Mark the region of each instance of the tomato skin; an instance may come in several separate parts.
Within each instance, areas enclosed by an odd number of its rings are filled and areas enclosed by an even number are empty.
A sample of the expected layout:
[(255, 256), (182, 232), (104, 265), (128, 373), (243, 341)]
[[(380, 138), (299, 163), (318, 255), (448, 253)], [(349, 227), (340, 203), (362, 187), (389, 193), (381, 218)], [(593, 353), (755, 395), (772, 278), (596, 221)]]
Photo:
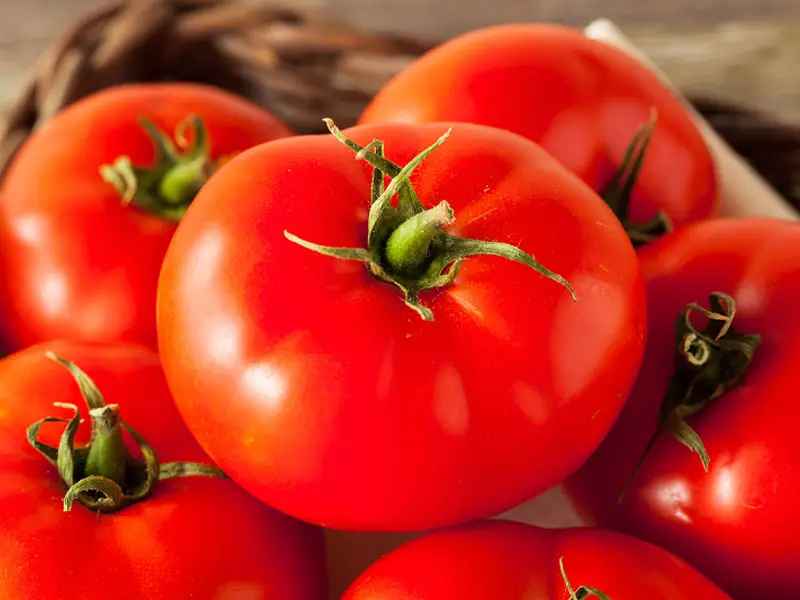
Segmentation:
[(631, 537), (612, 532), (587, 528), (548, 530), (513, 522), (486, 521), (435, 533), (416, 539), (385, 556), (367, 569), (345, 593), (342, 600), (484, 600), (522, 600), (526, 598), (541, 600), (566, 600), (570, 597), (560, 572), (559, 559), (563, 558), (564, 567), (574, 590), (583, 585), (595, 587), (615, 600), (729, 600), (729, 597), (687, 564), (661, 549)]
[[(451, 234), (515, 243), (572, 282), (581, 301), (575, 303), (564, 288), (517, 263), (493, 257), (474, 257), (464, 263), (455, 284), (421, 295), (436, 319), (426, 323), (402, 302), (398, 290), (369, 276), (362, 264), (326, 258), (285, 240), (284, 229), (315, 243), (364, 247), (371, 169), (331, 136), (292, 138), (260, 146), (231, 161), (200, 193), (171, 244), (160, 280), (158, 306), (159, 341), (167, 378), (183, 417), (201, 444), (238, 483), (272, 506), (310, 522), (345, 530), (419, 530), (496, 514), (556, 484), (580, 464), (607, 433), (639, 365), (644, 335), (644, 309), (638, 261), (618, 221), (594, 193), (531, 142), (505, 131), (457, 123), (449, 140), (413, 173), (414, 186), (425, 206), (447, 198), (457, 215)], [(358, 127), (344, 132), (360, 144), (384, 139), (388, 158), (403, 165), (440, 135), (446, 126), (393, 125)], [(236, 211), (229, 210), (224, 198), (238, 198)]]
[[(323, 543), (319, 531), (262, 505), (229, 480), (201, 478), (172, 479), (158, 483), (152, 497), (109, 515), (99, 515), (76, 503), (71, 512), (63, 512), (61, 501), (64, 492), (54, 468), (25, 442), (25, 428), (46, 415), (71, 417), (68, 411), (51, 406), (53, 401), (74, 403), (87, 413), (78, 388), (66, 369), (45, 357), (47, 349), (85, 368), (109, 403), (119, 403), (123, 419), (148, 439), (162, 461), (209, 461), (185, 428), (172, 402), (156, 353), (141, 346), (56, 342), (36, 346), (0, 361), (0, 498), (0, 597), (21, 600), (52, 598), (87, 600), (103, 594), (121, 600), (192, 598), (211, 600), (232, 600), (249, 597), (271, 600), (324, 600), (326, 596)], [(43, 428), (43, 442), (55, 443), (64, 425)], [(79, 439), (89, 439), (85, 425)]]
[(717, 189), (714, 162), (685, 105), (647, 68), (623, 52), (604, 43), (586, 37), (580, 30), (547, 24), (512, 24), (485, 28), (456, 37), (427, 53), (393, 78), (372, 101), (363, 114), (359, 123), (460, 121), (493, 126), (513, 131), (540, 144), (553, 156), (602, 195), (621, 163), (626, 149), (639, 127), (649, 120), (651, 108), (657, 109), (657, 125), (633, 194), (630, 215), (633, 221), (647, 221), (662, 208), (677, 227), (717, 213)]
[(177, 223), (151, 215), (138, 207), (124, 206), (119, 193), (99, 176), (99, 167), (127, 154), (138, 166), (151, 166), (155, 157), (152, 143), (137, 119), (145, 116), (171, 136), (177, 125), (193, 113), (202, 117), (209, 132), (212, 158), (222, 157), (291, 133), (271, 115), (240, 97), (208, 86), (182, 83), (126, 85), (108, 89), (78, 102), (62, 111), (29, 138), (15, 159), (3, 183), (0, 207), (0, 302), (3, 335), (11, 352), (50, 339), (81, 339), (97, 341), (133, 341), (156, 347), (155, 302), (158, 271)]
[[(757, 219), (729, 219), (696, 224), (639, 251), (648, 290), (649, 312), (649, 339), (643, 366), (632, 395), (609, 437), (584, 467), (568, 482), (567, 488), (582, 511), (598, 524), (637, 535), (683, 557), (738, 599), (747, 600), (776, 597), (800, 586), (800, 537), (794, 524), (800, 488), (800, 452), (795, 440), (800, 411), (790, 392), (800, 370), (800, 349), (795, 341), (800, 333), (800, 315), (795, 308), (800, 286), (800, 226), (791, 223)], [(656, 416), (673, 367), (673, 324), (682, 306), (695, 300), (704, 303), (712, 290), (731, 294), (738, 306), (733, 326), (740, 333), (754, 333), (763, 336), (743, 383), (688, 420), (706, 445), (711, 461), (707, 475), (697, 457), (666, 434), (659, 439), (620, 506), (616, 499), (656, 427)]]

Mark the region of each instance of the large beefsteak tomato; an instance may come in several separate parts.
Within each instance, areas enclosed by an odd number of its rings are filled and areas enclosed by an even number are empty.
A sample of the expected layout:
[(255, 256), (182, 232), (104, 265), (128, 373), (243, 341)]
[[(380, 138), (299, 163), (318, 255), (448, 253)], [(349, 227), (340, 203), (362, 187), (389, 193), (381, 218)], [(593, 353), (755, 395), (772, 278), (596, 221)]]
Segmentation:
[(639, 536), (682, 556), (739, 600), (757, 600), (784, 596), (800, 588), (800, 536), (794, 525), (800, 490), (800, 448), (796, 443), (800, 409), (791, 390), (800, 380), (800, 313), (796, 307), (800, 286), (800, 225), (761, 219), (730, 219), (695, 224), (640, 250), (649, 303), (649, 337), (644, 363), (632, 395), (606, 442), (566, 486), (578, 505), (594, 522)]
[[(103, 486), (83, 475), (119, 475), (122, 491), (130, 496), (146, 479), (134, 439), (129, 440), (132, 453), (121, 475), (119, 458), (127, 453), (118, 446), (119, 419), (141, 435), (158, 456), (160, 475), (181, 473), (172, 460), (208, 462), (208, 458), (189, 434), (174, 407), (156, 353), (141, 346), (58, 342), (35, 346), (0, 361), (0, 598), (19, 600), (86, 600), (103, 596), (120, 600), (170, 600), (174, 599), (221, 600), (256, 598), (267, 600), (323, 600), (326, 596), (323, 542), (319, 530), (274, 511), (249, 495), (229, 480), (212, 478), (175, 478), (156, 481), (150, 495), (115, 512), (91, 490), (77, 496), (94, 508), (76, 503), (65, 513), (62, 500), (66, 488), (58, 476), (62, 469), (92, 490)], [(117, 424), (110, 432), (95, 426), (90, 452), (75, 449), (71, 470), (63, 464), (67, 452), (58, 453), (58, 469), (26, 442), (26, 428), (44, 416), (73, 417), (71, 406), (84, 406), (85, 400), (67, 368), (47, 358), (47, 350), (84, 368), (90, 381), (75, 373), (94, 405), (103, 402), (91, 393), (99, 389), (109, 404), (100, 411), (112, 421), (80, 411), (96, 424)], [(45, 423), (36, 436), (39, 443), (58, 445), (65, 423)], [(78, 431), (77, 446), (90, 442), (88, 421)]]
[(731, 600), (727, 595), (687, 564), (661, 549), (631, 537), (614, 532), (585, 528), (554, 530), (541, 529), (518, 523), (499, 521), (487, 521), (423, 536), (393, 551), (368, 568), (344, 595), (342, 600), (486, 600), (583, 600), (593, 596), (605, 600)]
[(184, 83), (126, 85), (109, 89), (72, 104), (36, 131), (23, 145), (3, 182), (0, 206), (0, 328), (10, 351), (42, 341), (60, 339), (139, 342), (155, 347), (155, 301), (158, 276), (163, 256), (178, 221), (199, 187), (221, 161), (256, 144), (291, 134), (276, 118), (247, 101), (222, 90), (201, 85)]
[[(460, 121), (488, 125), (513, 131), (541, 144), (547, 151), (607, 199), (636, 241), (647, 241), (660, 225), (659, 210), (675, 227), (708, 217), (716, 212), (717, 200), (715, 170), (712, 158), (685, 105), (646, 66), (620, 50), (585, 36), (580, 30), (548, 24), (516, 24), (491, 27), (462, 35), (437, 47), (396, 75), (373, 100), (362, 116), (360, 123)], [(637, 176), (632, 157), (624, 161), (628, 149), (645, 156)], [(619, 184), (633, 176), (637, 182), (629, 199)], [(649, 144), (636, 133), (654, 127)]]
[[(620, 409), (640, 363), (644, 340), (644, 305), (638, 260), (621, 226), (600, 198), (535, 144), (508, 131), (457, 123), (445, 143), (444, 126), (367, 126), (348, 130), (349, 139), (328, 123), (335, 136), (291, 138), (262, 145), (235, 158), (204, 187), (177, 232), (164, 263), (158, 297), (159, 343), (168, 381), (189, 429), (223, 469), (253, 494), (291, 515), (336, 529), (413, 531), (499, 513), (555, 484), (580, 465), (603, 438)], [(384, 171), (393, 178), (384, 192)], [(389, 202), (396, 190), (400, 194), (396, 207)]]

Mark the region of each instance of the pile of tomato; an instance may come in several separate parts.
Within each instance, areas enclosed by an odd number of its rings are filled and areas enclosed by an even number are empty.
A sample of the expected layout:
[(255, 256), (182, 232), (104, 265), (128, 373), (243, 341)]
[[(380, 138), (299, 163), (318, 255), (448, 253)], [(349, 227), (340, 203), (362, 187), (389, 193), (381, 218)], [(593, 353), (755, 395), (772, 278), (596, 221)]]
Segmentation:
[[(800, 538), (793, 526), (800, 489), (800, 404), (791, 391), (800, 374), (800, 225), (772, 220), (718, 217), (715, 165), (685, 106), (634, 58), (565, 27), (515, 24), (468, 33), (431, 51), (391, 80), (349, 130), (327, 120), (328, 134), (297, 136), (263, 108), (216, 88), (185, 83), (127, 85), (106, 89), (63, 110), (26, 140), (0, 187), (0, 338), (7, 356), (0, 363), (0, 598), (19, 600), (147, 599), (250, 600), (323, 600), (328, 597), (322, 528), (361, 532), (416, 532), (420, 535), (370, 566), (343, 596), (347, 600), (641, 600), (800, 598)], [(591, 528), (549, 530), (491, 518), (561, 483)]]

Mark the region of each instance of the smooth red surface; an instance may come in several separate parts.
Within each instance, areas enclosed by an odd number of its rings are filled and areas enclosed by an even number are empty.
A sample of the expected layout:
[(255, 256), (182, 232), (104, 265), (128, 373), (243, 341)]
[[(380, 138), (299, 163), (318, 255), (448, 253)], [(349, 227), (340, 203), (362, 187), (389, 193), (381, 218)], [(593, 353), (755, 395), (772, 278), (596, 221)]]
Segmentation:
[(191, 114), (198, 114), (208, 127), (212, 158), (223, 157), (291, 133), (271, 115), (242, 98), (215, 88), (185, 83), (127, 85), (105, 90), (66, 108), (38, 130), (23, 146), (3, 182), (0, 216), (0, 327), (9, 351), (21, 349), (31, 344), (52, 339), (82, 339), (96, 341), (134, 341), (155, 347), (155, 301), (158, 272), (176, 223), (150, 215), (137, 207), (123, 206), (118, 192), (100, 178), (99, 167), (127, 154), (137, 166), (151, 166), (154, 156), (152, 144), (137, 118), (147, 117), (169, 135)]
[[(639, 251), (649, 293), (649, 338), (644, 364), (630, 399), (607, 441), (567, 486), (584, 511), (602, 525), (626, 531), (663, 546), (688, 560), (739, 600), (757, 600), (782, 596), (800, 587), (800, 537), (796, 523), (797, 504), (800, 493), (800, 450), (796, 442), (800, 407), (794, 396), (800, 376), (800, 313), (796, 307), (800, 289), (800, 225), (769, 220), (735, 219), (700, 223)], [(714, 402), (688, 421), (704, 442), (710, 456), (710, 470), (706, 475), (697, 456), (668, 436), (661, 436), (620, 507), (615, 501), (656, 427), (657, 412), (673, 367), (673, 324), (683, 306), (695, 300), (706, 304), (708, 292), (721, 291), (730, 294), (738, 304), (733, 328), (742, 333), (757, 333), (763, 337), (743, 384)]]
[[(243, 153), (206, 186), (188, 212), (168, 252), (159, 286), (159, 340), (168, 380), (184, 418), (202, 445), (235, 480), (264, 501), (294, 516), (335, 528), (363, 530), (413, 530), (465, 521), (503, 511), (559, 482), (579, 465), (599, 443), (619, 411), (640, 362), (644, 341), (643, 291), (637, 259), (619, 223), (602, 200), (530, 141), (500, 130), (463, 124), (413, 174), (415, 188), (426, 207), (448, 199), (456, 213), (455, 235), (515, 243), (571, 282), (581, 300), (575, 303), (564, 288), (520, 264), (491, 256), (467, 259), (454, 285), (421, 295), (437, 319), (428, 323), (404, 305), (397, 289), (371, 277), (362, 264), (321, 256), (285, 239), (284, 229), (319, 244), (365, 246), (371, 168), (330, 135), (280, 140)], [(442, 134), (446, 126), (387, 125), (356, 128), (346, 132), (361, 144), (382, 138), (389, 158), (403, 165)]]
[(429, 535), (413, 541), (387, 555), (368, 568), (344, 595), (343, 600), (570, 600), (559, 566), (560, 557), (574, 591), (582, 584), (595, 587), (614, 600), (730, 600), (728, 596), (684, 562), (657, 547), (618, 533), (593, 529), (545, 530), (518, 523), (487, 521)]
[[(46, 349), (80, 365), (97, 384), (108, 403), (119, 403), (123, 420), (147, 438), (162, 462), (209, 460), (187, 431), (173, 405), (156, 354), (140, 346), (47, 343), (8, 357), (0, 365), (0, 597), (17, 600), (76, 599), (107, 597), (119, 600), (171, 600), (179, 598), (202, 600), (322, 600), (326, 599), (323, 544), (320, 532), (261, 504), (229, 480), (198, 478), (173, 479), (159, 483), (151, 498), (110, 515), (99, 515), (76, 503), (69, 514), (62, 511), (64, 489), (54, 468), (25, 442), (25, 428), (45, 416), (71, 417), (70, 411), (52, 406), (53, 401), (77, 404), (86, 418), (86, 408), (76, 384), (66, 369), (45, 357)], [(43, 442), (56, 443), (64, 425), (47, 425), (42, 431)], [(79, 439), (87, 440), (89, 428), (84, 424)]]
[(373, 100), (362, 116), (360, 123), (461, 121), (493, 126), (513, 131), (541, 144), (552, 155), (601, 194), (620, 165), (626, 149), (638, 128), (649, 119), (651, 108), (657, 109), (658, 123), (633, 195), (630, 216), (636, 221), (649, 219), (662, 208), (677, 226), (708, 217), (717, 211), (716, 182), (713, 160), (682, 102), (648, 69), (618, 49), (586, 37), (580, 30), (545, 24), (515, 24), (487, 28), (462, 35), (439, 46), (396, 75)]

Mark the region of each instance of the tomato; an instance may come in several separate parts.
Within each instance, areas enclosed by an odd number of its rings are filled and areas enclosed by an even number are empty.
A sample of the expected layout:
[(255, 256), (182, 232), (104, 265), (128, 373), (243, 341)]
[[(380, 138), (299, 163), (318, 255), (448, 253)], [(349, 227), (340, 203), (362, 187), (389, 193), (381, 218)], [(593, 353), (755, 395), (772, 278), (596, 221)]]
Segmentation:
[[(342, 600), (450, 600), (456, 598), (463, 600), (523, 600), (530, 597), (539, 600), (561, 600), (588, 598), (590, 586), (613, 600), (729, 600), (728, 596), (688, 565), (661, 549), (631, 537), (612, 532), (585, 528), (554, 530), (542, 529), (518, 523), (499, 521), (487, 521), (427, 535), (410, 542), (382, 558), (366, 570), (344, 595)], [(575, 594), (571, 595), (567, 587), (567, 580)]]
[[(159, 341), (168, 381), (184, 420), (205, 449), (242, 486), (272, 506), (307, 521), (344, 530), (419, 530), (499, 513), (559, 482), (585, 459), (605, 435), (621, 407), (640, 362), (644, 336), (643, 292), (637, 258), (619, 223), (598, 196), (533, 143), (508, 131), (456, 123), (446, 143), (442, 125), (396, 125), (358, 127), (346, 132), (357, 145), (380, 139), (396, 176), (383, 192), (384, 176), (365, 162), (379, 162), (377, 148), (361, 161), (335, 135), (291, 138), (259, 146), (235, 158), (203, 188), (170, 245), (160, 280), (158, 302)], [(308, 242), (345, 246), (322, 251), (354, 258), (352, 262), (318, 254)], [(385, 204), (396, 188), (402, 193), (396, 207)], [(409, 185), (402, 174), (420, 160)], [(472, 251), (502, 256), (473, 256), (449, 268)], [(541, 264), (523, 257), (521, 250), (535, 253)]]
[[(231, 600), (247, 597), (275, 600), (321, 600), (325, 598), (324, 554), (320, 532), (261, 504), (229, 480), (202, 477), (159, 480), (150, 496), (113, 513), (98, 513), (76, 502), (69, 513), (62, 508), (63, 487), (55, 468), (25, 442), (25, 428), (47, 415), (70, 418), (71, 410), (52, 406), (54, 402), (84, 405), (82, 395), (67, 369), (45, 357), (48, 350), (85, 368), (109, 404), (117, 402), (122, 420), (144, 436), (157, 453), (164, 473), (167, 460), (209, 462), (206, 456), (189, 434), (173, 406), (156, 353), (141, 346), (57, 342), (33, 347), (0, 361), (0, 590), (0, 597), (18, 600), (54, 598), (84, 599), (104, 595), (121, 600), (191, 598), (212, 600)], [(64, 424), (47, 424), (41, 429), (40, 441), (56, 445)], [(78, 436), (79, 445), (89, 441), (87, 422)], [(76, 474), (84, 468), (76, 458)]]
[[(0, 208), (0, 313), (5, 316), (0, 326), (10, 351), (51, 339), (81, 339), (99, 341), (133, 341), (156, 347), (155, 303), (157, 279), (163, 256), (180, 217), (194, 193), (221, 160), (261, 142), (289, 135), (289, 131), (271, 115), (245, 100), (224, 91), (200, 85), (183, 83), (126, 85), (102, 91), (65, 109), (33, 134), (22, 147), (4, 181)], [(160, 143), (165, 153), (158, 162), (154, 142)], [(177, 142), (169, 140), (175, 130)]]
[(461, 35), (430, 51), (391, 79), (363, 113), (360, 123), (395, 122), (421, 123), (459, 121), (488, 125), (513, 131), (541, 144), (548, 152), (600, 193), (609, 197), (612, 179), (622, 166), (624, 156), (637, 131), (651, 118), (651, 111), (655, 111), (656, 127), (646, 151), (646, 156), (633, 191), (629, 213), (623, 205), (615, 208), (633, 233), (662, 210), (676, 227), (714, 215), (717, 207), (716, 178), (712, 157), (683, 104), (650, 70), (620, 50), (587, 37), (579, 30), (548, 24), (515, 24), (490, 27)]
[[(683, 557), (739, 600), (779, 597), (800, 586), (800, 537), (794, 526), (797, 500), (800, 496), (800, 449), (795, 441), (800, 412), (792, 391), (800, 373), (800, 316), (794, 303), (800, 290), (800, 226), (791, 223), (757, 219), (730, 219), (695, 224), (640, 251), (649, 301), (649, 338), (643, 366), (630, 399), (606, 442), (567, 486), (570, 493), (585, 514), (599, 524), (635, 534)], [(713, 299), (720, 317), (735, 312), (731, 321), (705, 318), (695, 305), (688, 314), (701, 336), (682, 325), (676, 332), (676, 319), (689, 302), (708, 310)], [(638, 473), (635, 469), (655, 433), (661, 432), (642, 461)], [(630, 479), (630, 485), (619, 504), (618, 497)], [(669, 436), (678, 434), (689, 448)], [(707, 455), (707, 473), (699, 455)], [(700, 438), (693, 443), (692, 432)]]

